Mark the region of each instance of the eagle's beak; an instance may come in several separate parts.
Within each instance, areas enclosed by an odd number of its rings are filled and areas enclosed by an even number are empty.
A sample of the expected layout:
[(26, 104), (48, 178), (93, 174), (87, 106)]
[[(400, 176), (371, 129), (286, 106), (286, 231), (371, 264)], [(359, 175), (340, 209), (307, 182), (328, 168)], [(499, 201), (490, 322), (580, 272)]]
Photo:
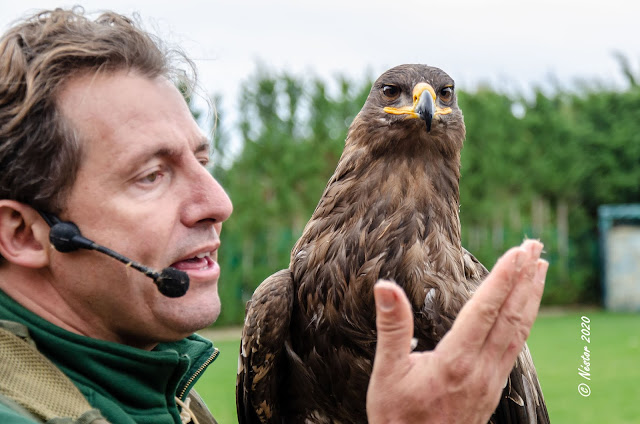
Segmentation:
[(413, 104), (414, 111), (425, 121), (428, 133), (430, 131), (433, 118), (436, 111), (436, 104), (435, 106), (436, 95), (434, 90), (431, 85), (425, 83), (421, 83), (414, 87), (413, 94), (414, 103)]
[(452, 112), (451, 107), (440, 108), (436, 106), (436, 96), (435, 91), (431, 85), (427, 83), (421, 82), (414, 87), (413, 92), (413, 105), (398, 108), (392, 107), (385, 107), (384, 112), (397, 115), (407, 115), (408, 118), (420, 118), (424, 120), (429, 133), (433, 118), (439, 115), (448, 114)]

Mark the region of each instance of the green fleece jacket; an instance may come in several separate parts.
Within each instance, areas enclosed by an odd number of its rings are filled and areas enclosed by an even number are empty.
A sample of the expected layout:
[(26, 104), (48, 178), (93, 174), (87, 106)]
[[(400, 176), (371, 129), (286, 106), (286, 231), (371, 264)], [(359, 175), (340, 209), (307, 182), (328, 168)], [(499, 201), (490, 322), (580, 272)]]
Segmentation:
[[(185, 400), (188, 393), (206, 368), (216, 357), (218, 352), (209, 341), (195, 334), (185, 339), (171, 343), (161, 343), (152, 352), (115, 343), (98, 340), (74, 334), (52, 324), (29, 311), (0, 290), (0, 319), (18, 322), (28, 327), (31, 336), (40, 352), (50, 360), (71, 379), (93, 407), (99, 410), (106, 419), (115, 424), (181, 424), (175, 397)], [(18, 415), (0, 402), (0, 424), (26, 424), (35, 422)]]

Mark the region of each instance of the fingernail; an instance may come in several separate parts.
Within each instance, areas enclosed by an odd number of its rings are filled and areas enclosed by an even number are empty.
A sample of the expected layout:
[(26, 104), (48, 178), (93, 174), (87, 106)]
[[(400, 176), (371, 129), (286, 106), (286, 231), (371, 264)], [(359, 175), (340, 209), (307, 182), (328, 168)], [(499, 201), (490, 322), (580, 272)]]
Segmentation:
[(539, 282), (544, 285), (545, 283), (546, 274), (549, 266), (548, 262), (544, 260), (540, 260), (537, 265), (535, 280)]
[(390, 288), (386, 287), (379, 286), (376, 291), (376, 302), (380, 310), (384, 312), (388, 312), (392, 311), (395, 307), (396, 301), (395, 294)]

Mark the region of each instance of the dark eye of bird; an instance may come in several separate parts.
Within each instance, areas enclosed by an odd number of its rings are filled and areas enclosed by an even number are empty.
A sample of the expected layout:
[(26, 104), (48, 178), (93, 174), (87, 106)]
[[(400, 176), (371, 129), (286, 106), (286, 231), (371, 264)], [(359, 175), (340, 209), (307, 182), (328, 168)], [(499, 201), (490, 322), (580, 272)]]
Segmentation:
[(382, 89), (384, 96), (390, 99), (393, 99), (398, 97), (401, 91), (399, 87), (394, 85), (384, 85)]
[(448, 86), (441, 89), (439, 96), (441, 101), (446, 102), (452, 101), (451, 100), (454, 92), (453, 87)]

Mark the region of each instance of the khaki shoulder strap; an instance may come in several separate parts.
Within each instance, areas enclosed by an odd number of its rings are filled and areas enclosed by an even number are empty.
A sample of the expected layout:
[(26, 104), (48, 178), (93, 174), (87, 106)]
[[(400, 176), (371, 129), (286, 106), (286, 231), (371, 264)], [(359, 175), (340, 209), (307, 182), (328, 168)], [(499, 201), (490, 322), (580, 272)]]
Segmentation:
[(65, 424), (69, 423), (86, 424), (108, 424), (97, 410), (93, 409), (82, 394), (68, 377), (36, 349), (28, 334), (26, 326), (13, 322), (0, 320), (0, 395), (10, 399), (44, 422), (51, 424)]
[(189, 393), (188, 398), (191, 399), (189, 407), (196, 419), (194, 422), (198, 422), (200, 424), (217, 424), (217, 422), (207, 407), (204, 401), (196, 391), (192, 389)]

